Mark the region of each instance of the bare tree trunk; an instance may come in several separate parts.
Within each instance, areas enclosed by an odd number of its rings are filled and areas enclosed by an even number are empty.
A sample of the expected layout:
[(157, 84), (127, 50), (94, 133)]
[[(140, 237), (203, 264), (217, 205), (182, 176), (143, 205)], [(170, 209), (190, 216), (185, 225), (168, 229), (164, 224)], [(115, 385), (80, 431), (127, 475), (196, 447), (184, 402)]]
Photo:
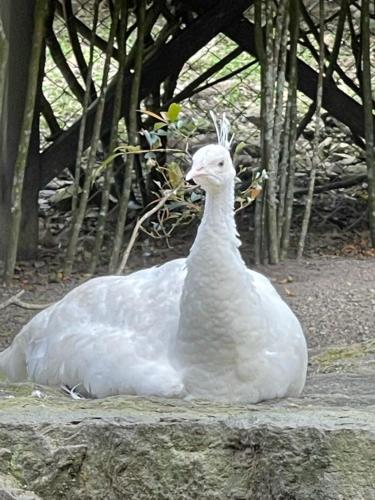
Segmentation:
[[(275, 113), (274, 128), (273, 132), (274, 140), (274, 160), (278, 167), (278, 198), (277, 217), (278, 239), (278, 247), (280, 253), (280, 240), (282, 232), (282, 216), (284, 209), (286, 182), (286, 169), (288, 154), (288, 144), (285, 140), (287, 136), (289, 112), (288, 101), (284, 112), (284, 95), (286, 76), (286, 67), (288, 46), (289, 0), (283, 0), (280, 4), (280, 11), (279, 13), (281, 25), (280, 46), (279, 51), (277, 77), (276, 92)], [(285, 134), (282, 136), (283, 129)], [(283, 136), (284, 140), (280, 143)]]
[(265, 202), (266, 200), (267, 235), (269, 261), (272, 265), (278, 263), (279, 258), (278, 253), (277, 209), (277, 163), (275, 162), (273, 136), (274, 120), (274, 89), (276, 69), (274, 65), (273, 36), (273, 17), (272, 0), (266, 0), (266, 51), (264, 87), (265, 99), (264, 113), (262, 117), (262, 125), (264, 129), (263, 155), (264, 165), (268, 173)]
[(315, 183), (316, 171), (320, 161), (319, 155), (320, 149), (319, 145), (320, 141), (321, 113), (323, 90), (324, 64), (325, 58), (324, 31), (325, 25), (325, 17), (324, 0), (319, 0), (319, 23), (320, 27), (319, 38), (319, 71), (316, 102), (315, 121), (315, 131), (312, 149), (311, 167), (309, 180), (308, 191), (305, 202), (306, 202), (300, 237), (299, 239), (297, 253), (297, 259), (301, 260), (304, 250), (306, 237), (308, 229), (311, 213)]
[(6, 78), (7, 65), (9, 46), (2, 23), (0, 18), (0, 113), (2, 108), (4, 100), (4, 94)]
[[(32, 47), (33, 43), (35, 0), (30, 0), (26, 3), (21, 0), (0, 0), (0, 15), (9, 47), (6, 71), (6, 79), (1, 109), (0, 122), (0, 259), (5, 259), (11, 231), (11, 220), (12, 188), (15, 164), (17, 158), (28, 85), (28, 78)], [(22, 213), (17, 252), (17, 258), (24, 259), (35, 258), (37, 253), (38, 237), (38, 197), (40, 182), (39, 125), (39, 112), (40, 90), (42, 75), (44, 47), (43, 42), (38, 79), (38, 90), (35, 101), (34, 113), (23, 186), (22, 201)], [(22, 35), (20, 38), (20, 26), (22, 26)]]
[(284, 120), (282, 140), (280, 164), (279, 165), (279, 195), (278, 218), (279, 249), (281, 246), (281, 242), (282, 234), (285, 218), (285, 208), (286, 194), (288, 170), (289, 152), (289, 137), (290, 119), (291, 113), (290, 109), (291, 105), (291, 101), (288, 98), (286, 106), (286, 110)]
[(262, 232), (261, 233), (262, 221), (262, 215), (263, 195), (257, 197), (255, 201), (254, 224), (254, 256), (255, 264), (257, 265), (261, 264)]
[[(141, 80), (144, 49), (146, 0), (140, 0), (138, 4), (137, 15), (137, 33), (136, 50), (134, 72), (131, 90), (128, 119), (128, 139), (129, 145), (135, 146), (138, 142), (137, 119), (136, 115), (139, 104), (139, 96)], [(119, 210), (112, 253), (109, 268), (110, 272), (115, 272), (118, 266), (121, 249), (123, 241), (123, 236), (126, 220), (128, 203), (130, 194), (132, 175), (134, 164), (134, 155), (128, 155), (127, 158), (123, 185), (118, 210)]]
[(285, 203), (285, 214), (281, 244), (281, 258), (284, 259), (287, 255), (289, 244), (291, 223), (292, 219), (294, 192), (294, 186), (296, 151), (295, 147), (296, 139), (297, 113), (297, 50), (299, 31), (299, 21), (300, 17), (299, 4), (299, 0), (290, 0), (290, 32), (291, 36), (290, 49), (289, 74), (289, 85), (288, 100), (290, 100), (290, 111), (289, 130), (284, 132), (288, 134), (289, 150), (288, 179)]
[(100, 95), (98, 98), (98, 104), (96, 112), (95, 122), (91, 141), (89, 154), (85, 172), (85, 177), (84, 181), (78, 209), (73, 216), (71, 232), (64, 268), (64, 274), (69, 275), (72, 271), (74, 260), (77, 250), (79, 234), (83, 223), (93, 179), (93, 173), (95, 165), (97, 151), (100, 138), (102, 119), (104, 110), (106, 90), (107, 91), (109, 74), (114, 38), (117, 28), (117, 22), (116, 19), (111, 25), (103, 72)]
[(275, 114), (273, 134), (274, 152), (274, 161), (277, 166), (279, 164), (280, 156), (280, 142), (283, 125), (283, 112), (284, 98), (286, 63), (288, 44), (288, 27), (289, 15), (288, 8), (289, 0), (283, 0), (280, 2), (279, 21), (281, 25), (276, 36), (276, 42), (279, 45), (277, 53), (277, 58), (275, 55), (275, 69), (277, 70), (276, 81), (276, 91)]
[(45, 33), (45, 23), (48, 11), (48, 0), (36, 0), (34, 15), (34, 28), (28, 79), (27, 91), (18, 149), (14, 172), (12, 191), (11, 210), (11, 219), (10, 232), (4, 271), (4, 279), (6, 283), (10, 283), (14, 273), (14, 269), (17, 255), (22, 213), (22, 198), (26, 166), (34, 117), (34, 113), (39, 77), (40, 63)]
[(371, 247), (375, 247), (375, 162), (374, 139), (373, 105), (372, 102), (371, 76), (370, 41), (370, 23), (369, 0), (362, 0), (361, 21), (362, 60), (362, 91), (365, 122), (366, 156), (368, 179), (368, 211)]
[(95, 0), (94, 9), (92, 30), (92, 34), (90, 42), (89, 59), (85, 83), (85, 92), (83, 104), (82, 115), (79, 132), (78, 145), (75, 163), (74, 188), (72, 199), (72, 218), (75, 219), (79, 196), (80, 186), (81, 166), (84, 149), (84, 141), (86, 126), (87, 112), (90, 101), (90, 97), (92, 85), (92, 73), (94, 54), (94, 39), (97, 27), (100, 0)]
[[(260, 116), (262, 122), (265, 112), (265, 100), (263, 91), (264, 87), (264, 70), (266, 57), (263, 37), (262, 22), (262, 0), (255, 0), (255, 45), (261, 69), (261, 105)], [(255, 261), (257, 265), (261, 263), (263, 257), (262, 250), (264, 237), (263, 216), (262, 218), (263, 209), (263, 205), (265, 202), (264, 190), (261, 195), (256, 200), (255, 206), (254, 227), (254, 239)], [(262, 153), (261, 162), (263, 162), (264, 140), (264, 128), (262, 125), (260, 131), (261, 135), (260, 140)]]
[[(117, 142), (118, 125), (121, 115), (122, 107), (123, 85), (125, 67), (126, 53), (126, 41), (125, 37), (128, 18), (128, 4), (127, 0), (121, 0), (121, 17), (118, 42), (119, 64), (118, 79), (116, 84), (110, 141), (108, 153), (109, 156), (113, 155)], [(109, 204), (110, 191), (113, 180), (113, 159), (107, 167), (104, 184), (101, 194), (101, 205), (97, 224), (95, 244), (90, 265), (90, 274), (94, 274), (98, 263), (101, 248), (103, 243), (104, 233)]]
[[(256, 261), (268, 262), (275, 265), (279, 260), (278, 185), (278, 171), (280, 155), (280, 142), (283, 120), (284, 93), (288, 35), (288, 10), (289, 0), (282, 0), (277, 7), (276, 18), (273, 2), (266, 0), (262, 13), (262, 2), (258, 1), (255, 5), (255, 39), (261, 67), (261, 142), (262, 152), (261, 165), (267, 170), (268, 176), (267, 184), (261, 198), (257, 199), (255, 214), (255, 253)], [(262, 21), (265, 21), (265, 29), (262, 28)]]

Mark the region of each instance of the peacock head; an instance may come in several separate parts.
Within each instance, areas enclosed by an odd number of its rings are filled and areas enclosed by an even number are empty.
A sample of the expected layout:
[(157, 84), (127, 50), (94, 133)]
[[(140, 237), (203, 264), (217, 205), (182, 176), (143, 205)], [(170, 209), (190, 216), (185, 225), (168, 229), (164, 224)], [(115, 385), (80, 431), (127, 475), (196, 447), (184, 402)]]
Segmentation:
[(212, 144), (200, 148), (193, 156), (192, 167), (186, 176), (186, 180), (190, 180), (193, 179), (195, 183), (199, 185), (206, 191), (216, 189), (226, 185), (235, 178), (235, 170), (228, 150), (223, 146), (219, 144)]

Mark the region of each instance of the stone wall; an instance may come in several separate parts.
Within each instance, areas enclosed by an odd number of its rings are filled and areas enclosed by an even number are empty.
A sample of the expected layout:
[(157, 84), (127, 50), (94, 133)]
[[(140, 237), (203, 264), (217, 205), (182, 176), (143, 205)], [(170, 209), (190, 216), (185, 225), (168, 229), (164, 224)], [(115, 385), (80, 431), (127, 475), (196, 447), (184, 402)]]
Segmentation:
[(310, 376), (304, 397), (255, 405), (236, 406), (131, 397), (114, 397), (101, 400), (71, 400), (58, 391), (28, 384), (14, 385), (3, 384), (0, 388), (0, 499), (158, 499), (247, 499), (320, 500), (375, 499), (375, 378), (374, 361), (364, 352), (342, 348), (342, 356), (333, 351), (313, 359), (314, 374)]

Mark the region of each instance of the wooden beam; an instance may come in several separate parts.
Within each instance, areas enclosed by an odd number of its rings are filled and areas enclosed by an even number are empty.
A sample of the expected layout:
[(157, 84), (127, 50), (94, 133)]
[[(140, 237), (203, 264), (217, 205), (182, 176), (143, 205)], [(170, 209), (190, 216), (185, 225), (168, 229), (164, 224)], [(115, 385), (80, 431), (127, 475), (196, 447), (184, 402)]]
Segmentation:
[[(367, 182), (368, 178), (367, 173), (365, 174), (359, 174), (346, 176), (341, 179), (336, 181), (332, 181), (325, 184), (321, 184), (315, 185), (314, 194), (322, 193), (331, 190), (352, 187), (364, 182)], [(296, 188), (294, 192), (294, 196), (299, 196), (307, 194), (308, 190), (307, 188)]]
[[(340, 90), (332, 79), (324, 79), (323, 88), (323, 106), (326, 110), (331, 115), (350, 128), (355, 136), (364, 137), (364, 116), (362, 106), (344, 92)], [(253, 56), (258, 57), (255, 45), (255, 25), (242, 16), (233, 22), (226, 24), (223, 33), (239, 45), (244, 50)], [(311, 99), (315, 99), (318, 79), (318, 73), (300, 59), (297, 60), (298, 83), (298, 90), (303, 93)], [(183, 3), (187, 5), (198, 13), (202, 13), (205, 9), (214, 3), (213, 0), (208, 0), (203, 7), (201, 0), (183, 0)]]
[[(220, 0), (186, 28), (179, 31), (177, 35), (164, 45), (144, 64), (140, 95), (142, 99), (164, 81), (173, 69), (181, 65), (203, 47), (223, 29), (225, 25), (233, 23), (252, 2), (252, 0), (237, 0), (234, 4), (225, 0)], [(60, 173), (62, 169), (70, 166), (74, 163), (77, 149), (80, 118), (67, 131), (62, 133), (53, 144), (44, 151), (41, 156), (41, 167), (40, 188), (44, 187), (47, 183)], [(111, 122), (116, 77), (114, 78), (108, 88), (102, 124), (101, 136), (108, 132)], [(85, 136), (85, 147), (89, 145), (94, 123), (97, 101), (90, 106), (88, 112)], [(127, 106), (132, 79), (132, 75), (128, 75), (124, 81), (124, 107)]]
[[(331, 115), (349, 127), (354, 135), (364, 137), (364, 124), (363, 109), (361, 105), (341, 90), (340, 90), (332, 79), (324, 79), (323, 86), (323, 100), (322, 104), (326, 111)], [(256, 56), (255, 48), (250, 41), (254, 36), (254, 26), (248, 20), (244, 19), (239, 22), (225, 28), (224, 33), (246, 50), (254, 56)], [(297, 62), (298, 81), (297, 85), (299, 90), (311, 99), (315, 100), (318, 76), (317, 72), (300, 59)]]
[[(188, 9), (194, 10), (201, 15), (190, 25), (180, 32), (145, 63), (140, 94), (143, 98), (165, 79), (173, 68), (183, 64), (187, 60), (221, 31), (235, 42), (244, 50), (257, 57), (254, 36), (254, 25), (241, 15), (244, 10), (252, 4), (254, 0), (242, 0), (233, 4), (223, 0), (219, 2), (211, 0), (207, 1), (203, 4), (200, 0), (182, 0)], [(41, 174), (40, 187), (42, 188), (64, 168), (71, 166), (74, 162), (77, 146), (80, 120), (78, 120), (51, 145), (41, 154)], [(349, 127), (355, 136), (364, 137), (363, 113), (362, 106), (338, 88), (332, 80), (324, 80), (323, 106), (330, 114)], [(313, 100), (315, 97), (318, 74), (302, 60), (298, 60), (298, 89)], [(112, 113), (115, 82), (115, 77), (108, 89), (101, 133), (103, 135), (108, 132)], [(88, 146), (93, 128), (96, 106), (96, 101), (89, 107), (85, 139), (85, 145)], [(124, 106), (127, 105), (129, 91), (133, 77), (129, 74), (124, 81)]]

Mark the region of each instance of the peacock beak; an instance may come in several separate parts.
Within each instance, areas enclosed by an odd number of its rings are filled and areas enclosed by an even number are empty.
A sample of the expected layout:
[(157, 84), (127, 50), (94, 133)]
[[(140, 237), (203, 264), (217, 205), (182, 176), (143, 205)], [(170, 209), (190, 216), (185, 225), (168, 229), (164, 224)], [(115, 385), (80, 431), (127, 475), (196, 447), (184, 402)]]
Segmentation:
[(192, 167), (191, 168), (187, 173), (186, 176), (186, 180), (189, 181), (195, 178), (205, 174), (204, 167), (202, 164), (198, 163), (193, 163)]

